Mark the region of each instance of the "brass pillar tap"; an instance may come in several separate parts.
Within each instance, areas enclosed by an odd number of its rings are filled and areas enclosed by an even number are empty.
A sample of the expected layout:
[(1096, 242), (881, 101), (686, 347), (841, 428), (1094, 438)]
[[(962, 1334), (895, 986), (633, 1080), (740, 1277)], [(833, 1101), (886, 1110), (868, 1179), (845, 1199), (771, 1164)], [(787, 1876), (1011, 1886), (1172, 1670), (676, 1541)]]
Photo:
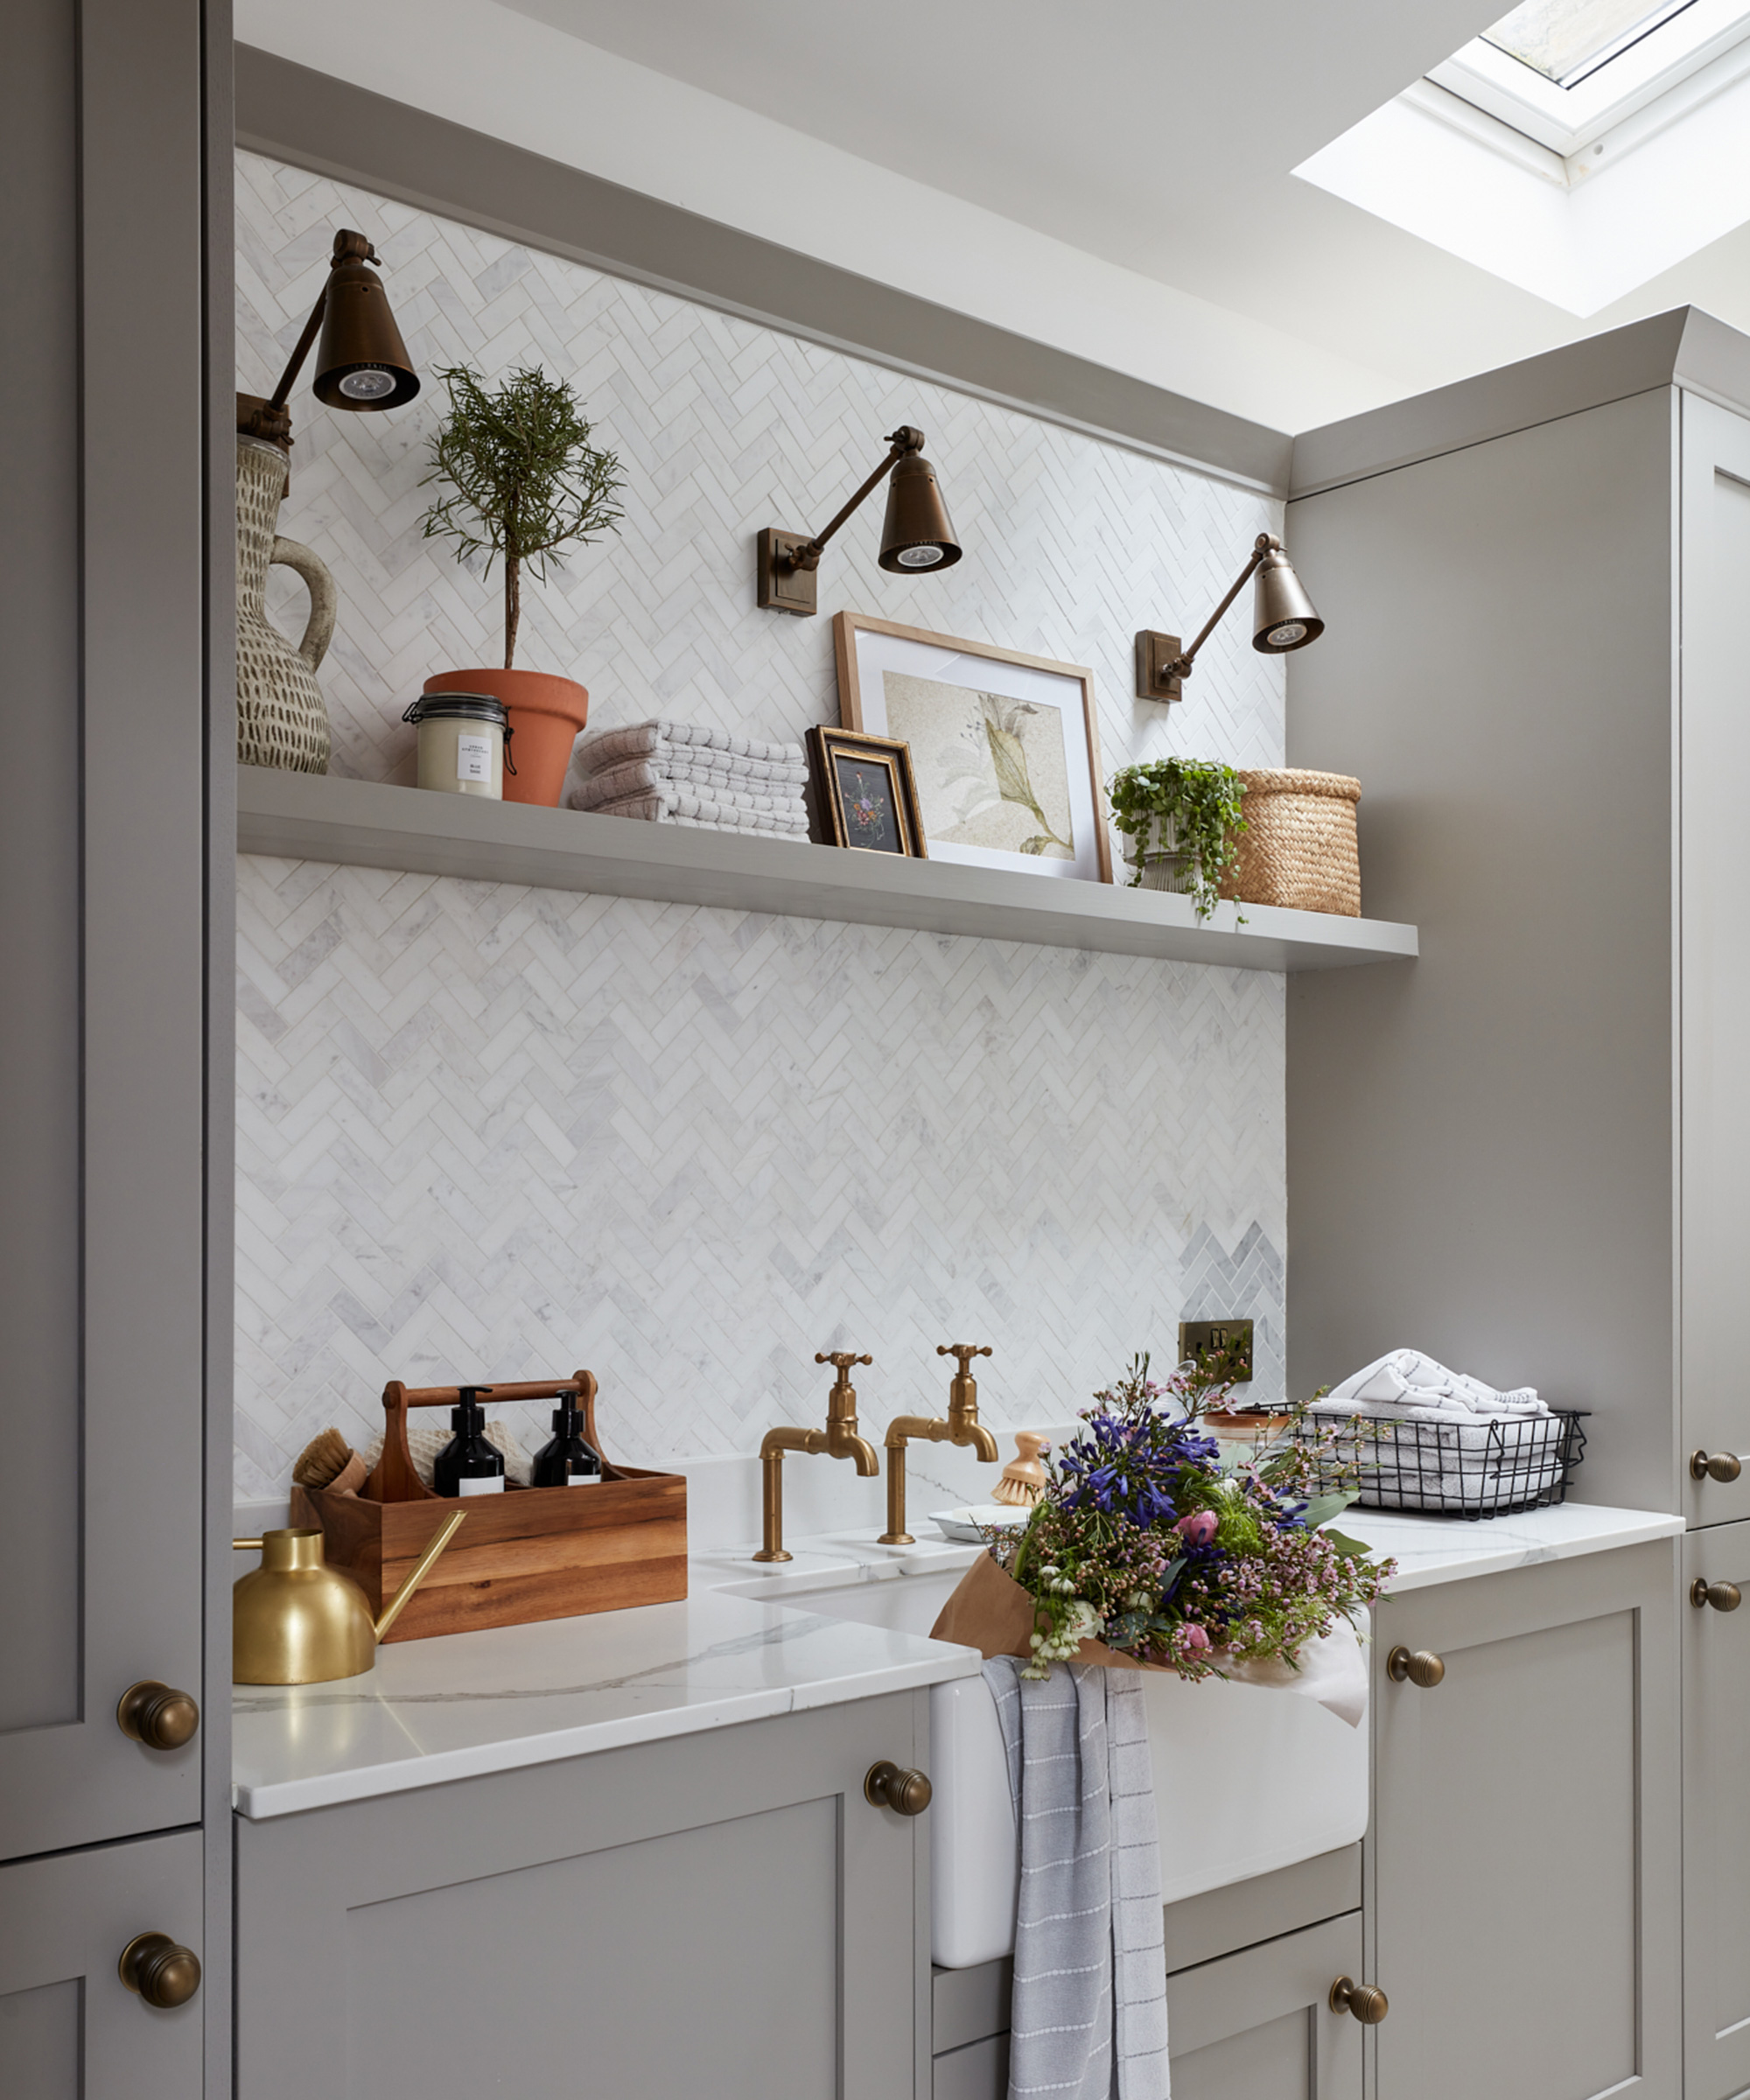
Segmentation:
[(958, 1367), (951, 1382), (947, 1418), (905, 1416), (892, 1420), (884, 1437), (887, 1455), (887, 1530), (876, 1542), (892, 1546), (915, 1543), (906, 1528), (906, 1496), (905, 1446), (911, 1438), (973, 1446), (981, 1460), (994, 1464), (1000, 1455), (994, 1435), (978, 1421), (976, 1381), (969, 1369), (972, 1359), (994, 1353), (988, 1345), (938, 1345), (938, 1356), (956, 1356)]
[(830, 1394), (825, 1430), (779, 1426), (767, 1432), (761, 1444), (763, 1547), (752, 1557), (758, 1563), (786, 1562), (793, 1558), (782, 1544), (782, 1462), (785, 1451), (853, 1460), (858, 1477), (875, 1477), (880, 1471), (879, 1455), (872, 1445), (858, 1434), (856, 1391), (848, 1376), (850, 1367), (873, 1363), (872, 1355), (844, 1352), (816, 1354), (816, 1364), (833, 1363), (838, 1375)]

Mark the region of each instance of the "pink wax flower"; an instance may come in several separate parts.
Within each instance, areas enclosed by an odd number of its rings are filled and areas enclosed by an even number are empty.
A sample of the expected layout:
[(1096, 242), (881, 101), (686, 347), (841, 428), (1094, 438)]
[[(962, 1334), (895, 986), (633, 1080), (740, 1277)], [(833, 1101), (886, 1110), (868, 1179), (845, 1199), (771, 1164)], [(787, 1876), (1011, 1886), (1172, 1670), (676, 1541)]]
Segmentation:
[(1190, 1547), (1206, 1547), (1214, 1541), (1218, 1521), (1214, 1512), (1202, 1511), (1189, 1515), (1178, 1520), (1173, 1528), (1179, 1532)]

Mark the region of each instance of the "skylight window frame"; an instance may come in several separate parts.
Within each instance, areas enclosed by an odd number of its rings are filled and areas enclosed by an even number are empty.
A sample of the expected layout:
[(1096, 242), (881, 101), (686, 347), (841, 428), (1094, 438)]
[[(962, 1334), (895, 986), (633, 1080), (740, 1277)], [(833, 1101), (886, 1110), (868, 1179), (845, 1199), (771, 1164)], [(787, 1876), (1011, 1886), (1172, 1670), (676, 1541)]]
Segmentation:
[[(1718, 70), (1718, 79), (1704, 89), (1710, 94), (1740, 76), (1743, 68), (1718, 63), (1750, 43), (1750, 10), (1744, 0), (1693, 0), (1693, 4), (1597, 64), (1571, 88), (1563, 88), (1531, 66), (1478, 37), (1426, 76), (1438, 87), (1560, 158), (1577, 178), (1592, 172), (1592, 149), (1620, 128), (1704, 73)], [(1696, 103), (1694, 94), (1684, 95), (1651, 127), (1635, 126), (1638, 135), (1649, 136)]]

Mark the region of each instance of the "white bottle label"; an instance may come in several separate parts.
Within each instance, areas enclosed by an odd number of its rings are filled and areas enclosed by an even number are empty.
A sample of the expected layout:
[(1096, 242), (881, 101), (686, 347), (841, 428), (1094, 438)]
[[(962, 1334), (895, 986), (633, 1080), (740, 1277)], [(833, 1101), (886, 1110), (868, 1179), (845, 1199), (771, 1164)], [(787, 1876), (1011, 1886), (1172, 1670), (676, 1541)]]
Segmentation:
[(492, 775), (492, 746), (490, 738), (483, 735), (458, 734), (457, 740), (457, 777), (459, 781), (490, 782)]
[(583, 1474), (572, 1473), (568, 1476), (567, 1486), (577, 1487), (599, 1484), (602, 1477), (600, 1474)]
[(458, 1481), (458, 1493), (463, 1497), (504, 1492), (505, 1481), (502, 1474), (479, 1478), (462, 1477)]

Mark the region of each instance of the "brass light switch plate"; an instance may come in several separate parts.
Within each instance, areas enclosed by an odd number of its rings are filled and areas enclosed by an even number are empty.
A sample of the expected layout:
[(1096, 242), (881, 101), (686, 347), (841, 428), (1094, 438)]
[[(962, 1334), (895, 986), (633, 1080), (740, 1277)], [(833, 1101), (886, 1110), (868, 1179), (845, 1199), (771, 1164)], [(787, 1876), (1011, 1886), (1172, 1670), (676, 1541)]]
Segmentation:
[(1248, 1318), (1214, 1320), (1181, 1321), (1179, 1326), (1179, 1358), (1181, 1362), (1226, 1355), (1236, 1384), (1248, 1383), (1251, 1381), (1253, 1362), (1253, 1321)]
[(779, 567), (777, 558), (808, 544), (808, 536), (766, 528), (758, 535), (757, 574), (757, 604), (760, 608), (777, 610), (801, 616), (812, 616), (817, 612), (817, 570)]
[(1136, 690), (1138, 698), (1168, 704), (1182, 696), (1182, 678), (1167, 675), (1166, 667), (1180, 655), (1182, 645), (1180, 636), (1152, 631), (1142, 631), (1135, 637)]

